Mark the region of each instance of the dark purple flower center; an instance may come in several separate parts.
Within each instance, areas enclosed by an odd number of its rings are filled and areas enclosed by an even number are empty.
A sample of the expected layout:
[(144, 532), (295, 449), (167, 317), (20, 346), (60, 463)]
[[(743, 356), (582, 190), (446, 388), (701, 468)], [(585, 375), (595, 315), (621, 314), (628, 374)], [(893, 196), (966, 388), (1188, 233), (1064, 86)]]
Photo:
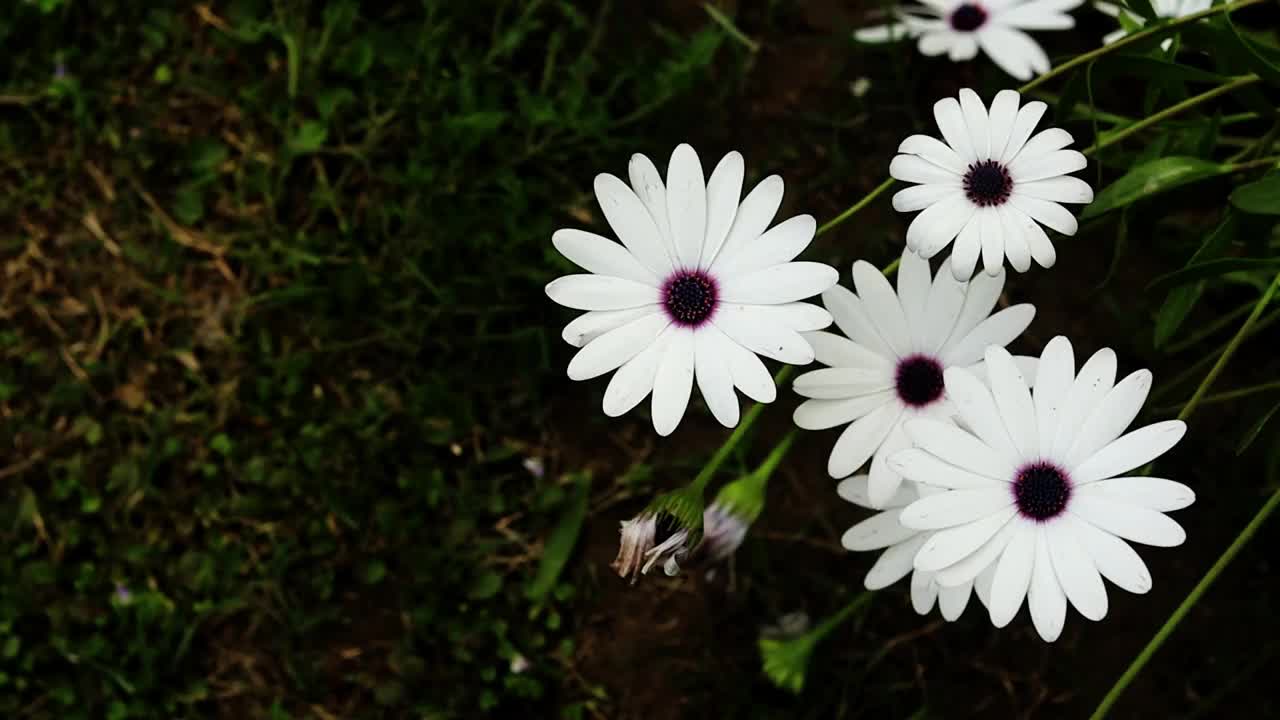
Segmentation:
[(903, 404), (914, 407), (922, 407), (934, 402), (942, 395), (944, 388), (943, 369), (937, 361), (925, 355), (911, 355), (899, 361), (896, 373), (896, 391)]
[(1038, 522), (1042, 522), (1055, 517), (1064, 511), (1071, 496), (1071, 485), (1065, 473), (1057, 467), (1049, 463), (1041, 461), (1024, 466), (1016, 475), (1013, 485), (1013, 489), (1017, 509), (1023, 516)]
[(965, 32), (971, 32), (976, 30), (984, 24), (987, 18), (987, 13), (980, 5), (966, 3), (957, 7), (950, 16), (950, 23), (954, 30)]
[(715, 311), (718, 303), (718, 289), (713, 279), (701, 271), (681, 271), (667, 280), (662, 289), (662, 302), (668, 314), (675, 323), (689, 327), (696, 327), (707, 321)]
[(963, 187), (966, 195), (970, 201), (981, 207), (1001, 205), (1009, 199), (1013, 186), (1013, 181), (1006, 167), (994, 160), (987, 160), (971, 164), (963, 178)]

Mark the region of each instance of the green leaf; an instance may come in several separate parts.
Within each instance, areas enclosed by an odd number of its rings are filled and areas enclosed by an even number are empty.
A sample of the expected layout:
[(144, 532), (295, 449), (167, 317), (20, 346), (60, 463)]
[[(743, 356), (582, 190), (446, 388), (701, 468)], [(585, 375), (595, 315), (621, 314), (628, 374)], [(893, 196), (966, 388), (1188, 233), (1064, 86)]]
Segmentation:
[(300, 154), (314, 152), (322, 147), (327, 137), (327, 129), (325, 125), (316, 121), (305, 121), (289, 139), (288, 144), (290, 151)]
[(1280, 172), (1274, 172), (1254, 182), (1241, 186), (1231, 193), (1230, 198), (1231, 204), (1241, 210), (1255, 214), (1280, 215)]
[(1125, 0), (1125, 4), (1138, 15), (1150, 21), (1157, 20), (1157, 15), (1150, 1), (1151, 0)]
[(1086, 207), (1081, 216), (1082, 220), (1098, 216), (1108, 211), (1127, 206), (1141, 199), (1205, 178), (1222, 174), (1229, 171), (1229, 166), (1192, 157), (1176, 156), (1162, 158), (1136, 166), (1123, 176), (1097, 194), (1093, 203)]
[(1239, 31), (1231, 20), (1230, 13), (1223, 13), (1224, 22), (1243, 51), (1241, 57), (1255, 73), (1272, 85), (1280, 85), (1280, 50), (1261, 44)]
[(228, 155), (228, 150), (225, 144), (217, 140), (206, 138), (198, 138), (192, 142), (188, 148), (188, 161), (191, 169), (198, 174), (208, 173), (213, 171), (224, 162)]
[(483, 600), (491, 598), (499, 592), (502, 586), (502, 577), (497, 573), (493, 571), (487, 571), (473, 582), (468, 594), (471, 599), (479, 600)]
[(543, 553), (536, 576), (527, 589), (526, 596), (532, 600), (539, 600), (554, 587), (559, 576), (567, 562), (577, 541), (586, 515), (591, 481), (590, 473), (584, 473), (578, 476), (574, 495), (545, 543)]
[(1201, 82), (1219, 84), (1227, 82), (1228, 78), (1221, 74), (1183, 64), (1161, 60), (1151, 56), (1128, 53), (1118, 53), (1106, 64), (1107, 76), (1128, 76), (1160, 79), (1171, 81)]
[(354, 93), (346, 87), (339, 87), (323, 90), (317, 95), (316, 105), (321, 117), (327, 120), (343, 105), (355, 103), (356, 99)]
[(174, 193), (172, 208), (174, 216), (185, 225), (194, 225), (204, 216), (203, 191), (194, 185), (182, 185)]
[(1280, 402), (1278, 402), (1254, 424), (1244, 436), (1236, 451), (1236, 455), (1242, 455), (1256, 439), (1271, 419), (1280, 409)]
[[(1154, 335), (1154, 344), (1156, 348), (1163, 347), (1174, 335), (1203, 292), (1203, 282), (1194, 285), (1178, 287), (1171, 290), (1157, 314)], [(1205, 239), (1183, 268), (1221, 256), (1237, 233), (1237, 217), (1228, 210), (1222, 221)]]
[(1157, 278), (1147, 286), (1147, 292), (1156, 292), (1179, 286), (1205, 278), (1218, 276), (1233, 272), (1260, 270), (1273, 271), (1280, 267), (1280, 257), (1276, 258), (1222, 258), (1192, 265)]

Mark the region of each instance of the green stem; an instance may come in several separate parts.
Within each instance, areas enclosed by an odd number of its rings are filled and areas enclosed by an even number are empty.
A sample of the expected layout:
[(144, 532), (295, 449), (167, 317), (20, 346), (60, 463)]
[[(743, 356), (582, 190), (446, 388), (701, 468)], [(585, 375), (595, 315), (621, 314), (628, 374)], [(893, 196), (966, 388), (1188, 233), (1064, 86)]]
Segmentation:
[(868, 591), (864, 591), (838, 612), (825, 620), (807, 634), (817, 640), (822, 639), (845, 621), (856, 611), (860, 609), (870, 601), (872, 593)]
[(1173, 613), (1107, 694), (1091, 716), (1091, 720), (1100, 720), (1105, 717), (1120, 696), (1153, 655), (1223, 571), (1248, 542), (1280, 503), (1280, 489), (1277, 489), (1268, 500)]
[(1116, 143), (1134, 134), (1214, 98), (1260, 81), (1259, 75), (1249, 74), (1234, 79), (1230, 82), (1180, 102), (1111, 133), (1106, 138), (1101, 138), (1093, 145), (1083, 150), (1083, 154), (1090, 155), (1103, 148)]
[(726, 14), (710, 2), (704, 2), (703, 7), (713, 21), (717, 23), (728, 35), (742, 44), (753, 53), (759, 52), (760, 44), (744, 34)]
[[(726, 440), (697, 475), (690, 485), (691, 488), (700, 493), (704, 492), (707, 485), (758, 418), (766, 403), (756, 403), (741, 419), (737, 426)], [(780, 385), (788, 379), (795, 366), (785, 365), (774, 377), (774, 385)]]
[(753, 473), (753, 477), (757, 478), (762, 486), (766, 483), (774, 471), (783, 459), (793, 443), (798, 433), (797, 429), (792, 428), (774, 448), (766, 458), (759, 468)]
[(1195, 409), (1236, 351), (1248, 332), (1256, 322), (1277, 291), (1280, 287), (1280, 274), (1277, 274), (1240, 329), (1227, 345), (1222, 354), (1178, 415), (1178, 419), (1185, 420)]
[(892, 178), (888, 178), (859, 201), (836, 217), (824, 224), (816, 230), (816, 235), (820, 235), (843, 222), (864, 208), (882, 194), (891, 188), (896, 181)]
[(1194, 14), (1174, 19), (1154, 27), (1124, 36), (1112, 43), (1075, 57), (1027, 83), (1020, 88), (1020, 92), (1025, 93), (1075, 68), (1090, 62), (1098, 58), (1151, 38), (1166, 34), (1172, 29), (1193, 23), (1203, 18), (1222, 13), (1228, 13), (1247, 6), (1261, 3), (1265, 0), (1237, 0), (1234, 2), (1218, 5)]
[(1175, 355), (1188, 348), (1198, 346), (1200, 342), (1213, 335), (1227, 326), (1233, 323), (1241, 316), (1250, 311), (1253, 305), (1253, 301), (1241, 305), (1228, 313), (1216, 319), (1188, 337), (1178, 342), (1167, 345), (1164, 351), (1166, 355)]
[[(1171, 615), (1111, 688), (1092, 714), (1091, 720), (1102, 720), (1142, 669), (1221, 573), (1247, 543), (1280, 502), (1280, 488), (1270, 498)], [(1229, 343), (1218, 360), (1179, 414), (1177, 419), (1184, 420), (1194, 411), (1267, 305), (1280, 287), (1280, 274), (1277, 274), (1244, 323)]]
[[(1162, 385), (1160, 390), (1154, 393), (1152, 397), (1153, 400), (1162, 398), (1172, 390), (1182, 385), (1184, 381), (1200, 372), (1205, 366), (1214, 361), (1220, 352), (1226, 348), (1225, 344), (1202, 357), (1182, 371), (1171, 381)], [(1280, 309), (1269, 314), (1248, 333), (1245, 339), (1252, 337), (1273, 324), (1280, 319)]]
[[(1273, 381), (1206, 396), (1200, 400), (1200, 404), (1205, 405), (1219, 403), (1251, 396), (1255, 394), (1276, 390), (1280, 390), (1280, 381)], [(1166, 407), (1155, 410), (1156, 414), (1164, 414), (1175, 408)]]

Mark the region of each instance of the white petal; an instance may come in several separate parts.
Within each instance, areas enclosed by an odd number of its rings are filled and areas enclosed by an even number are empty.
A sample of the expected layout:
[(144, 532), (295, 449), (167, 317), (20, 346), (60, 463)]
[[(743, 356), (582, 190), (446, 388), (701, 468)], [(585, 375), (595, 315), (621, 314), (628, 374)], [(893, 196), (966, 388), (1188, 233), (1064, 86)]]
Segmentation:
[(891, 23), (886, 25), (872, 26), (859, 29), (854, 32), (854, 36), (857, 41), (867, 43), (880, 43), (900, 40), (911, 36), (903, 23)]
[(899, 357), (909, 354), (911, 350), (904, 311), (893, 288), (880, 270), (866, 261), (856, 261), (853, 266), (852, 273), (857, 292), (869, 319), (879, 334)]
[(1056, 433), (1052, 448), (1048, 453), (1051, 457), (1063, 457), (1073, 444), (1083, 425), (1095, 408), (1113, 387), (1116, 369), (1116, 355), (1110, 348), (1103, 348), (1088, 359), (1073, 382), (1065, 405), (1058, 416)]
[(568, 376), (574, 380), (586, 380), (614, 370), (635, 356), (656, 339), (661, 332), (671, 323), (663, 312), (655, 312), (601, 335), (576, 353), (568, 365)]
[(737, 211), (727, 236), (717, 253), (710, 257), (706, 253), (702, 259), (702, 267), (713, 269), (742, 250), (745, 246), (758, 238), (765, 232), (780, 206), (784, 192), (784, 184), (782, 178), (773, 174), (761, 181), (743, 200)]
[(706, 268), (716, 256), (726, 239), (737, 214), (741, 197), (744, 172), (744, 163), (742, 155), (735, 150), (724, 156), (714, 169), (707, 183), (706, 196), (707, 208), (705, 237), (699, 261), (699, 267)]
[(917, 571), (913, 574), (911, 582), (911, 599), (913, 608), (919, 615), (926, 615), (931, 611), (940, 588), (932, 579), (930, 574)]
[(926, 328), (926, 307), (932, 284), (932, 273), (928, 262), (908, 249), (903, 252), (897, 275), (897, 293), (910, 335), (911, 347), (915, 350), (922, 350), (924, 346), (924, 332)]
[(880, 549), (908, 540), (917, 534), (916, 531), (905, 527), (898, 520), (901, 510), (890, 510), (875, 514), (848, 529), (843, 535), (841, 540), (842, 546), (851, 551), (864, 551)]
[(932, 57), (947, 53), (956, 40), (956, 34), (948, 31), (944, 30), (921, 34), (917, 46), (922, 54)]
[(621, 310), (597, 311), (589, 311), (580, 315), (564, 327), (561, 337), (569, 344), (576, 347), (582, 347), (592, 340), (607, 332), (639, 318), (661, 310), (659, 305), (646, 305), (638, 307)]
[[(940, 570), (961, 561), (979, 549), (996, 535), (1015, 516), (1016, 510), (1013, 506), (993, 512), (978, 520), (937, 532), (929, 538), (914, 559), (917, 570), (932, 571)], [(934, 496), (940, 498), (959, 492), (979, 492), (977, 491), (952, 491)], [(924, 499), (912, 504), (903, 512), (904, 514)]]
[(1010, 265), (1018, 272), (1025, 272), (1030, 269), (1032, 257), (1026, 235), (1025, 225), (1022, 221), (1026, 216), (1007, 205), (997, 207), (1004, 243), (1004, 251)]
[(667, 209), (679, 265), (686, 268), (696, 267), (702, 251), (706, 228), (707, 201), (705, 176), (698, 156), (689, 144), (680, 144), (673, 152), (669, 161), (666, 188)]
[(992, 102), (989, 112), (990, 158), (1001, 158), (1009, 140), (1017, 117), (1020, 100), (1020, 96), (1017, 91), (1006, 89), (998, 92)]
[(1078, 488), (1079, 492), (1086, 495), (1096, 494), (1102, 497), (1116, 502), (1136, 505), (1161, 512), (1168, 512), (1186, 508), (1195, 502), (1195, 492), (1184, 484), (1165, 479), (1139, 476), (1113, 478), (1087, 484)]
[(668, 271), (674, 266), (676, 252), (668, 218), (666, 191), (662, 178), (656, 167), (648, 157), (642, 154), (633, 154), (629, 164), (629, 176), (631, 187), (643, 204), (660, 236), (665, 265)]
[(729, 354), (729, 367), (735, 387), (752, 399), (762, 403), (772, 403), (776, 398), (776, 388), (771, 375), (760, 359), (754, 353), (735, 342), (727, 338), (723, 348)]
[(1036, 547), (1031, 580), (1027, 593), (1029, 610), (1038, 633), (1046, 642), (1053, 642), (1059, 637), (1065, 623), (1066, 597), (1057, 579), (1049, 553), (1045, 530), (1042, 526), (1036, 533)]
[(804, 401), (796, 409), (793, 416), (794, 423), (803, 430), (822, 430), (845, 424), (860, 418), (882, 406), (896, 403), (895, 397), (890, 390), (878, 393), (839, 400), (816, 399)]
[(694, 373), (694, 332), (686, 329), (677, 329), (673, 334), (656, 372), (652, 400), (652, 417), (655, 430), (661, 436), (670, 435), (680, 423), (690, 399)]
[(914, 556), (925, 540), (925, 536), (921, 535), (901, 543), (889, 547), (883, 552), (869, 571), (864, 580), (864, 586), (870, 590), (878, 590), (893, 584), (911, 572), (913, 568), (912, 564)]
[(980, 275), (967, 282), (964, 304), (944, 347), (944, 350), (959, 343), (981, 322), (991, 314), (1002, 291), (1006, 275), (1002, 272), (996, 276)]
[(811, 242), (816, 230), (816, 222), (812, 215), (800, 215), (791, 218), (775, 226), (756, 239), (747, 243), (737, 255), (727, 259), (718, 267), (719, 271), (728, 274), (744, 274), (789, 262), (801, 253)]
[(1149, 425), (1130, 432), (1105, 446), (1087, 460), (1069, 470), (1075, 484), (1084, 484), (1115, 476), (1141, 466), (1158, 457), (1176, 444), (1185, 435), (1186, 425), (1182, 420), (1172, 420)]
[(1017, 613), (1028, 590), (1030, 583), (1035, 554), (1035, 525), (1025, 524), (1018, 527), (998, 562), (990, 591), (989, 612), (992, 623), (998, 628), (1006, 626)]
[[(1076, 150), (1060, 150), (1033, 157), (1020, 158), (1008, 167), (1014, 182), (1014, 192), (1021, 192), (1024, 185), (1062, 177), (1069, 173), (1084, 169), (1087, 164), (1085, 156)], [(1038, 192), (1024, 193), (1025, 194), (1039, 197)]]
[(993, 479), (1012, 479), (1015, 468), (1011, 458), (1004, 455), (982, 442), (977, 437), (948, 423), (925, 418), (919, 418), (908, 421), (904, 427), (916, 446), (934, 455), (944, 462)]
[(585, 310), (620, 310), (655, 304), (659, 301), (659, 291), (656, 287), (617, 277), (585, 274), (561, 276), (549, 283), (544, 290), (553, 301), (570, 308)]
[(1047, 104), (1037, 100), (1028, 103), (1020, 108), (1014, 122), (1009, 139), (1002, 154), (997, 158), (1000, 162), (1006, 164), (1020, 152), (1031, 135), (1047, 109)]
[(1097, 621), (1105, 617), (1108, 607), (1106, 592), (1101, 577), (1089, 556), (1080, 548), (1071, 523), (1066, 522), (1049, 523), (1046, 528), (1047, 538), (1055, 573), (1062, 588), (1071, 604), (1086, 618)]
[(990, 158), (990, 146), (987, 110), (979, 97), (972, 89), (964, 88), (959, 91), (959, 99), (968, 135), (976, 156), (980, 159)]
[(1078, 228), (1078, 222), (1074, 215), (1059, 204), (1019, 194), (1015, 189), (1009, 201), (1013, 206), (1038, 222), (1065, 235), (1074, 235)]
[[(868, 369), (875, 369), (891, 374), (894, 369), (893, 364), (882, 355), (875, 353), (847, 338), (828, 332), (803, 332), (802, 334), (813, 347), (818, 362), (835, 367), (852, 367)], [(827, 298), (827, 292), (822, 297)]]
[(956, 280), (951, 272), (940, 269), (930, 287), (923, 316), (924, 327), (922, 333), (923, 344), (920, 351), (933, 356), (938, 353), (951, 333), (963, 307), (967, 289), (966, 285)]
[(976, 211), (976, 206), (960, 191), (923, 210), (912, 222), (908, 228), (906, 241), (908, 246), (927, 259), (931, 258), (944, 248), (965, 228)]
[(978, 209), (976, 216), (980, 221), (979, 228), (979, 235), (981, 243), (984, 269), (987, 274), (993, 276), (999, 273), (1003, 267), (1005, 240), (998, 210), (994, 207)]
[(999, 22), (1025, 30), (1064, 30), (1074, 27), (1074, 20), (1068, 15), (1055, 11), (1050, 7), (1050, 3), (1040, 2), (1030, 2), (1005, 10), (998, 15)]
[(971, 582), (978, 578), (985, 570), (994, 566), (1017, 530), (1025, 524), (1015, 513), (1009, 516), (1005, 523), (985, 542), (981, 546), (958, 561), (938, 571), (936, 577), (941, 585), (953, 586)]
[(1132, 593), (1143, 594), (1152, 588), (1152, 579), (1149, 571), (1142, 559), (1130, 545), (1118, 537), (1074, 516), (1069, 516), (1078, 541), (1084, 551), (1088, 553), (1101, 574), (1119, 587)]
[(621, 241), (640, 263), (658, 277), (665, 277), (673, 267), (660, 231), (649, 211), (633, 190), (615, 176), (608, 174), (596, 175), (594, 186), (598, 201), (607, 221)]
[(1014, 171), (1026, 163), (1035, 161), (1050, 153), (1066, 148), (1073, 142), (1072, 136), (1065, 130), (1055, 127), (1046, 129), (1036, 134), (1029, 139), (1018, 154), (1008, 162), (1008, 168), (1016, 181), (1023, 179)]
[(959, 618), (967, 605), (971, 592), (972, 586), (967, 584), (962, 586), (948, 587), (940, 587), (938, 593), (938, 602), (940, 611), (945, 620), (953, 621)]
[(1003, 347), (1016, 338), (1029, 326), (1035, 315), (1035, 307), (1029, 304), (1018, 304), (1005, 309), (989, 317), (974, 328), (959, 342), (943, 351), (942, 357), (944, 365), (969, 365), (978, 361), (987, 347), (994, 345)]
[(652, 391), (658, 367), (674, 334), (672, 327), (666, 331), (640, 353), (626, 363), (612, 376), (603, 397), (603, 410), (607, 416), (616, 417), (628, 412), (641, 402)]
[(893, 378), (887, 372), (862, 368), (834, 367), (807, 372), (797, 377), (792, 385), (797, 393), (805, 397), (819, 399), (841, 399), (861, 396), (895, 388)]
[(937, 494), (916, 501), (904, 510), (900, 520), (906, 526), (921, 530), (937, 530), (974, 522), (998, 511), (1012, 506), (1014, 501), (1012, 490), (1007, 486), (954, 491)]
[(737, 343), (754, 353), (790, 364), (806, 364), (812, 362), (814, 358), (812, 347), (799, 333), (783, 325), (770, 321), (764, 314), (755, 312), (753, 306), (731, 304), (720, 307), (713, 318), (713, 324)]
[(895, 193), (892, 199), (892, 204), (895, 210), (901, 212), (912, 212), (924, 209), (950, 196), (960, 195), (961, 193), (955, 185), (947, 184), (923, 184), (908, 187)]
[(988, 387), (973, 374), (959, 367), (952, 367), (943, 372), (947, 396), (956, 406), (964, 424), (986, 444), (995, 449), (1003, 456), (1013, 458), (1018, 454), (1011, 436), (1012, 428), (1007, 426)]
[(936, 102), (933, 109), (935, 120), (946, 142), (960, 157), (966, 165), (985, 158), (978, 158), (972, 143), (969, 139), (961, 106), (957, 99), (948, 97)]
[(1015, 446), (1025, 461), (1033, 459), (1040, 455), (1035, 410), (1030, 392), (1011, 355), (1002, 347), (991, 346), (987, 348), (985, 357), (994, 399)]
[(1007, 210), (1016, 223), (1024, 229), (1024, 238), (1028, 243), (1033, 260), (1042, 267), (1047, 268), (1053, 267), (1056, 262), (1056, 250), (1042, 227), (1025, 213), (1013, 207), (1007, 207)]
[(732, 376), (729, 370), (729, 356), (724, 350), (724, 344), (730, 342), (716, 328), (704, 328), (695, 334), (695, 377), (699, 391), (713, 415), (725, 427), (734, 427), (738, 424), (740, 410), (737, 398), (733, 388)]
[(902, 413), (900, 405), (892, 403), (886, 403), (850, 424), (841, 434), (832, 450), (828, 463), (828, 473), (834, 478), (842, 478), (851, 474), (863, 466), (884, 440)]
[[(837, 486), (837, 493), (842, 499), (864, 508), (873, 508), (870, 500), (869, 475), (863, 474), (853, 476), (840, 481)], [(920, 496), (911, 483), (904, 483), (892, 499), (884, 505), (884, 509), (900, 509), (908, 505)]]
[(891, 429), (888, 435), (873, 456), (869, 476), (869, 499), (873, 507), (879, 508), (885, 507), (897, 496), (902, 485), (902, 476), (891, 468), (887, 459), (899, 451), (910, 448), (910, 441), (902, 427), (900, 419)]
[(948, 50), (948, 58), (954, 62), (966, 61), (975, 58), (979, 49), (976, 39), (970, 34), (956, 34), (952, 36), (952, 43)]
[(660, 280), (651, 272), (642, 266), (625, 247), (609, 239), (592, 233), (571, 229), (560, 229), (553, 234), (552, 241), (557, 250), (568, 259), (591, 273), (602, 275), (619, 277), (656, 287)]
[(1001, 488), (1008, 494), (1008, 480), (999, 480), (976, 474), (949, 464), (920, 448), (908, 448), (891, 455), (888, 461), (891, 468), (913, 482), (935, 487), (962, 490), (966, 489)]
[(991, 590), (994, 583), (994, 578), (997, 567), (997, 563), (992, 563), (983, 571), (978, 576), (974, 582), (974, 590), (982, 604), (989, 608), (990, 604)]
[(986, 28), (978, 34), (978, 42), (983, 51), (1003, 70), (1019, 80), (1028, 80), (1032, 75), (1046, 72), (1050, 66), (1049, 60), (1043, 49), (1028, 35), (1018, 30), (995, 24), (988, 24)]
[(917, 155), (931, 163), (949, 171), (956, 176), (949, 185), (955, 186), (967, 170), (967, 163), (950, 147), (941, 141), (931, 136), (917, 134), (909, 136), (899, 146), (897, 153)]
[(1042, 352), (1034, 383), (1033, 400), (1036, 407), (1037, 428), (1041, 447), (1048, 451), (1053, 448), (1060, 417), (1065, 409), (1075, 377), (1073, 350), (1069, 340), (1063, 336), (1056, 336), (1047, 344)]
[(1068, 466), (1075, 466), (1087, 459), (1106, 445), (1119, 437), (1139, 413), (1152, 385), (1152, 373), (1147, 370), (1140, 370), (1131, 374), (1115, 385), (1097, 405), (1081, 428), (1067, 454), (1065, 461)]
[(1144, 544), (1163, 547), (1174, 547), (1185, 541), (1185, 530), (1175, 521), (1160, 512), (1133, 505), (1111, 501), (1094, 494), (1076, 493), (1070, 500), (1070, 512), (1085, 521), (1091, 523), (1100, 529), (1128, 540)]
[(832, 322), (832, 318), (829, 312), (823, 308), (810, 303), (795, 302), (775, 305), (757, 305), (747, 306), (752, 314), (757, 314), (768, 322), (778, 324), (801, 333), (819, 330), (829, 326)]
[(733, 276), (722, 280), (721, 301), (752, 304), (772, 304), (793, 302), (817, 295), (835, 285), (838, 280), (838, 272), (826, 264), (805, 261), (780, 264), (739, 276)]
[(895, 156), (891, 161), (889, 168), (890, 176), (900, 181), (925, 185), (940, 185), (952, 188), (955, 191), (959, 191), (961, 177), (952, 171), (917, 155), (911, 154), (901, 154)]
[(971, 216), (959, 233), (956, 238), (949, 264), (953, 276), (957, 281), (966, 282), (972, 278), (983, 247), (981, 233), (982, 223), (980, 214), (976, 208)]
[(832, 315), (835, 323), (852, 341), (876, 356), (896, 361), (897, 355), (873, 325), (861, 299), (850, 290), (837, 284), (822, 294), (823, 304)]
[(1073, 176), (1064, 175), (1017, 184), (1017, 192), (1026, 196), (1059, 203), (1086, 204), (1092, 202), (1094, 195), (1092, 188), (1085, 181)]

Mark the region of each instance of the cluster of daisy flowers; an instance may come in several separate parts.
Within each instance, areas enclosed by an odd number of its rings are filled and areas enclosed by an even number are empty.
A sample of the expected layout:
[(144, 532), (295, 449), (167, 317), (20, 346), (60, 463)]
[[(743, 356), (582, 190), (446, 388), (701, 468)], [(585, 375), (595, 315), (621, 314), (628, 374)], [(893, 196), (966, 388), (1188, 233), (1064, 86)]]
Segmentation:
[[(552, 239), (559, 252), (588, 272), (558, 278), (545, 288), (553, 301), (585, 312), (566, 326), (562, 337), (579, 349), (567, 368), (571, 379), (586, 380), (612, 372), (602, 400), (606, 415), (621, 416), (649, 397), (654, 429), (667, 436), (679, 425), (696, 389), (714, 418), (729, 428), (740, 422), (738, 391), (763, 404), (774, 401), (777, 389), (761, 357), (793, 365), (822, 364), (794, 379), (794, 390), (806, 399), (793, 413), (796, 427), (816, 431), (839, 428), (827, 467), (843, 499), (876, 512), (844, 533), (842, 544), (851, 551), (882, 551), (864, 580), (868, 589), (880, 589), (910, 576), (911, 603), (922, 614), (937, 606), (948, 621), (960, 616), (975, 591), (996, 627), (1007, 625), (1025, 602), (1040, 637), (1052, 642), (1062, 632), (1068, 603), (1092, 621), (1106, 616), (1108, 601), (1104, 578), (1124, 590), (1142, 594), (1153, 586), (1147, 567), (1129, 543), (1172, 547), (1184, 541), (1184, 531), (1165, 514), (1193, 503), (1194, 492), (1173, 480), (1148, 477), (1139, 469), (1171, 448), (1186, 431), (1182, 421), (1159, 422), (1126, 432), (1145, 402), (1153, 377), (1143, 369), (1117, 380), (1116, 353), (1102, 348), (1078, 366), (1070, 340), (1057, 336), (1036, 356), (1014, 356), (1004, 349), (1032, 323), (1036, 309), (1028, 303), (999, 308), (1008, 266), (1018, 273), (1055, 264), (1056, 251), (1047, 231), (1073, 235), (1078, 223), (1065, 204), (1087, 204), (1094, 196), (1088, 184), (1070, 174), (1086, 167), (1069, 134), (1055, 127), (1035, 132), (1046, 106), (1003, 90), (987, 105), (970, 89), (933, 107), (941, 138), (915, 134), (902, 142), (889, 174), (910, 185), (893, 196), (894, 209), (913, 213), (894, 283), (863, 260), (852, 265), (852, 289), (841, 285), (835, 268), (796, 259), (815, 237), (816, 223), (806, 214), (775, 222), (783, 197), (783, 179), (767, 176), (744, 195), (744, 160), (728, 153), (707, 176), (694, 149), (682, 144), (671, 155), (664, 178), (643, 154), (631, 157), (628, 182), (604, 173), (594, 181), (600, 208), (618, 241), (580, 230), (560, 230)], [(633, 581), (657, 566), (672, 575), (697, 554), (720, 560), (734, 551), (763, 507), (763, 482), (785, 452), (790, 436), (760, 471), (726, 487), (709, 508), (702, 505), (704, 479), (655, 500), (638, 518), (624, 522), (616, 571)], [(1068, 7), (1035, 0), (1016, 8)], [(951, 248), (935, 272), (929, 260)]]

